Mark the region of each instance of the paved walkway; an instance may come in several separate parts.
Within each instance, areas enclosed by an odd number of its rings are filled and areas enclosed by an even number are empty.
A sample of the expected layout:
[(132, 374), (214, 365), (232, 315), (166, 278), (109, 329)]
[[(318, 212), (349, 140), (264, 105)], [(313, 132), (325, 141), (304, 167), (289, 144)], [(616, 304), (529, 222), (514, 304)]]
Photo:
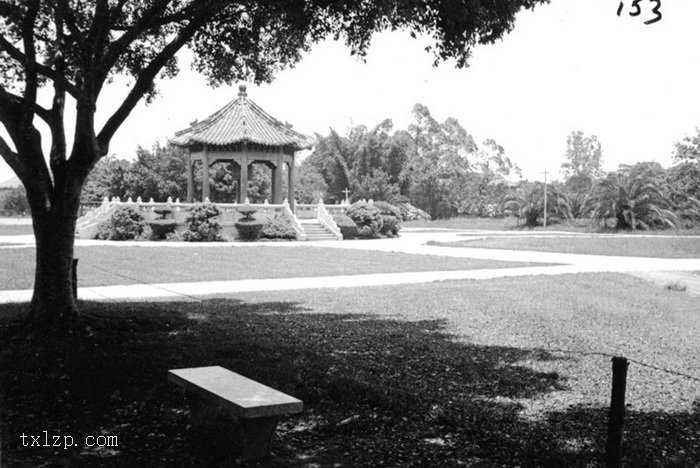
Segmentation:
[[(310, 246), (406, 253), (410, 254), (551, 264), (547, 266), (472, 270), (414, 272), (272, 279), (124, 285), (79, 288), (79, 298), (89, 300), (160, 300), (170, 298), (196, 300), (204, 296), (262, 291), (379, 286), (422, 283), (453, 280), (477, 280), (521, 276), (574, 274), (580, 273), (615, 272), (630, 273), (661, 284), (668, 284), (678, 281), (687, 286), (689, 293), (700, 292), (700, 276), (683, 272), (700, 271), (700, 258), (684, 259), (650, 258), (569, 254), (531, 251), (446, 247), (425, 245), (428, 241), (449, 242), (466, 239), (464, 235), (478, 237), (504, 235), (504, 231), (412, 230), (408, 229), (397, 239), (292, 243), (268, 243), (263, 245), (275, 248), (294, 248), (300, 246)], [(135, 245), (154, 247), (164, 246), (185, 248), (200, 247), (214, 248), (231, 247), (231, 243), (209, 243), (205, 244), (187, 243), (119, 242), (76, 240), (78, 246), (112, 245), (127, 248)], [(0, 303), (25, 302), (31, 299), (32, 290), (0, 291)], [(0, 249), (5, 242), (7, 248), (30, 247), (33, 243), (33, 236), (0, 236)], [(549, 232), (518, 234), (541, 237), (595, 237), (600, 235)], [(254, 248), (256, 244), (235, 243), (236, 248)]]

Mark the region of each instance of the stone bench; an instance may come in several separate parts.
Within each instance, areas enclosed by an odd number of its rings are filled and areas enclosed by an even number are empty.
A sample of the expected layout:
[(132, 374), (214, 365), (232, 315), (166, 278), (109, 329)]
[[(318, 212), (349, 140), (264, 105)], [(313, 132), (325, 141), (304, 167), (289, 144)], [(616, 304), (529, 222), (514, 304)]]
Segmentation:
[(185, 389), (193, 422), (198, 423), (206, 423), (217, 416), (222, 409), (233, 417), (236, 435), (245, 459), (259, 459), (268, 455), (273, 434), (280, 416), (301, 412), (303, 408), (302, 401), (219, 366), (203, 367), (169, 370), (168, 379)]

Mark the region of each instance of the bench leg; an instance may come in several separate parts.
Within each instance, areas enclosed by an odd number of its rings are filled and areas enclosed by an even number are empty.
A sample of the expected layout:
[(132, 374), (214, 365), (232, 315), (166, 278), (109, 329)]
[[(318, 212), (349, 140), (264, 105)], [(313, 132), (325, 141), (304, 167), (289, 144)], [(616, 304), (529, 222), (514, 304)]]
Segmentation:
[(262, 417), (258, 418), (245, 419), (239, 418), (237, 421), (237, 432), (238, 440), (243, 451), (243, 455), (246, 460), (253, 460), (263, 458), (269, 455), (271, 443), (279, 417)]
[(214, 403), (188, 391), (186, 395), (189, 408), (191, 421), (198, 426), (209, 426), (215, 421), (225, 421), (227, 425), (234, 425), (234, 433), (245, 460), (254, 460), (266, 457), (270, 452), (271, 443), (279, 417), (265, 417), (245, 419), (236, 417), (223, 410)]
[(204, 425), (216, 419), (220, 416), (221, 412), (217, 405), (190, 392), (186, 392), (186, 396), (188, 405), (190, 412), (190, 419), (195, 424)]

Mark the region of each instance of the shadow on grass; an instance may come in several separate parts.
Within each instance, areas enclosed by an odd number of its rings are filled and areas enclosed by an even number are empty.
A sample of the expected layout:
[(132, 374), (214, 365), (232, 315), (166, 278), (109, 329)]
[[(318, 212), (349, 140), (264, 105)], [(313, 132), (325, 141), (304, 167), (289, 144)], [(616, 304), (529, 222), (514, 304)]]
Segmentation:
[[(383, 320), (371, 315), (317, 314), (294, 303), (246, 303), (235, 300), (212, 300), (199, 303), (82, 304), (91, 330), (60, 338), (26, 334), (11, 324), (17, 308), (1, 306), (0, 333), (0, 383), (3, 466), (226, 466), (238, 455), (226, 433), (204, 432), (190, 425), (183, 391), (166, 380), (167, 369), (218, 364), (304, 400), (305, 412), (280, 423), (274, 445), (275, 456), (260, 466), (590, 466), (600, 462), (607, 412), (594, 408), (575, 408), (546, 415), (541, 421), (520, 419), (518, 399), (534, 398), (554, 390), (566, 390), (565, 381), (556, 374), (538, 372), (518, 364), (524, 360), (556, 359), (544, 352), (455, 342), (441, 321), (417, 321)], [(637, 450), (626, 457), (631, 466), (649, 466), (653, 460), (674, 460), (673, 466), (687, 466), (700, 455), (690, 437), (698, 434), (698, 410), (690, 414), (631, 413), (628, 446)], [(44, 434), (73, 436), (78, 447), (23, 447), (20, 435), (40, 435), (44, 443)], [(117, 435), (119, 447), (87, 447), (83, 442), (88, 435)], [(675, 458), (661, 457), (661, 450), (669, 448)]]

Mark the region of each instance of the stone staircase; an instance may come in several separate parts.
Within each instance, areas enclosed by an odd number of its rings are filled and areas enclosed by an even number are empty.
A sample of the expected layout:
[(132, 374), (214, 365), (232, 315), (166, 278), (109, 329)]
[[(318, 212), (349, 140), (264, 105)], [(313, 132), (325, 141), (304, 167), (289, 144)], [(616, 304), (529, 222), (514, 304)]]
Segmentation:
[(335, 235), (328, 230), (316, 219), (300, 219), (299, 221), (307, 237), (307, 241), (319, 241), (338, 240)]

